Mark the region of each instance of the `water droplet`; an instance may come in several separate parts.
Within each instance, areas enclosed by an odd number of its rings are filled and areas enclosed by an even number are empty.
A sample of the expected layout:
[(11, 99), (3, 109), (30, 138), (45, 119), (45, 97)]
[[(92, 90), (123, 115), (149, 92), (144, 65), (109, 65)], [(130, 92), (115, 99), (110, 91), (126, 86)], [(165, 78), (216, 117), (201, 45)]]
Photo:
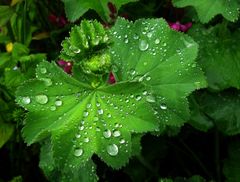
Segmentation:
[(80, 138), (81, 136), (78, 132), (75, 136), (76, 138)]
[(153, 34), (153, 32), (148, 32), (147, 35), (148, 38), (151, 38)]
[(82, 140), (86, 143), (88, 143), (90, 141), (88, 137), (87, 137)]
[(29, 104), (31, 101), (32, 100), (28, 97), (23, 97), (22, 99), (22, 103), (25, 104)]
[(158, 40), (157, 38), (155, 41), (155, 44), (159, 44), (160, 42), (159, 38)]
[(95, 121), (95, 122), (99, 120), (100, 119), (96, 116), (94, 116), (93, 121)]
[(114, 138), (115, 137), (119, 137), (121, 134), (122, 133), (118, 130), (114, 130), (113, 133)]
[(107, 130), (104, 130), (103, 135), (105, 138), (110, 138), (112, 133), (111, 132), (109, 129), (105, 129)]
[(109, 112), (107, 115), (108, 118), (111, 118), (112, 116)]
[(56, 106), (61, 106), (62, 105), (62, 101), (60, 100), (56, 100), (55, 103)]
[(148, 49), (149, 45), (146, 40), (141, 40), (139, 43), (139, 49), (142, 51), (146, 51)]
[(102, 110), (104, 109), (99, 109), (98, 112), (99, 115), (102, 115), (104, 111)]
[(38, 102), (40, 104), (46, 104), (48, 101), (48, 97), (45, 95), (37, 95), (36, 97), (35, 95), (36, 102)]
[(166, 104), (161, 104), (160, 107), (162, 110), (166, 110), (167, 108)]
[(78, 129), (82, 131), (84, 128), (84, 126), (79, 126), (79, 128)]
[(81, 149), (77, 148), (76, 150), (75, 148), (74, 154), (77, 158), (78, 157), (82, 155), (83, 153), (83, 149)]
[(77, 54), (81, 52), (81, 50), (79, 49), (75, 49), (77, 50), (72, 51)]
[(146, 101), (152, 103), (156, 102), (155, 97), (151, 96), (153, 95), (150, 95), (146, 96)]
[(150, 81), (151, 79), (151, 77), (149, 75), (147, 78), (146, 76), (146, 81)]
[(138, 95), (135, 97), (136, 101), (140, 101), (142, 97), (139, 95)]
[(86, 111), (84, 111), (83, 114), (84, 117), (86, 117), (90, 114)]
[(145, 92), (144, 90), (142, 94), (145, 96), (149, 93), (145, 90)]
[(47, 86), (51, 86), (52, 84), (52, 80), (47, 78), (43, 78), (45, 79), (41, 79), (43, 80), (45, 85)]
[(123, 140), (122, 138), (119, 142), (120, 144), (124, 144), (125, 142), (124, 138)]
[(40, 68), (40, 72), (43, 74), (47, 73), (47, 69), (45, 68)]
[(111, 144), (113, 145), (108, 145), (107, 147), (107, 151), (109, 155), (114, 156), (116, 156), (118, 153), (118, 146), (115, 144)]
[(91, 108), (91, 104), (89, 104), (91, 103), (87, 104), (87, 108)]
[(136, 73), (137, 72), (133, 69), (131, 69), (130, 72), (131, 75), (135, 75)]
[(50, 109), (51, 111), (55, 111), (56, 110), (56, 106), (51, 106)]
[(124, 42), (127, 44), (129, 42), (128, 38), (125, 38)]
[(135, 33), (133, 37), (135, 40), (139, 39), (139, 36), (136, 34)]

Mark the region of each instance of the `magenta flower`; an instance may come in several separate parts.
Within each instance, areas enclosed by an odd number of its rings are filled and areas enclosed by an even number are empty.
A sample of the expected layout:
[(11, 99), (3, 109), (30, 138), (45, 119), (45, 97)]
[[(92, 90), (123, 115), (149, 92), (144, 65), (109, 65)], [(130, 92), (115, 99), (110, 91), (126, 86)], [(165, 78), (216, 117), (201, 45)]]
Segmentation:
[(63, 68), (63, 69), (66, 73), (71, 74), (72, 70), (72, 64), (73, 63), (62, 60), (58, 60), (57, 62), (59, 66)]
[(170, 22), (168, 23), (171, 28), (177, 31), (186, 32), (192, 27), (192, 23), (191, 22), (185, 23), (187, 24), (182, 24), (178, 21), (174, 23)]
[(63, 27), (68, 23), (66, 18), (63, 16), (57, 16), (53, 14), (50, 14), (48, 17), (49, 21), (53, 24), (59, 27)]
[(111, 84), (115, 84), (116, 82), (116, 80), (114, 75), (111, 71), (109, 76), (108, 83)]

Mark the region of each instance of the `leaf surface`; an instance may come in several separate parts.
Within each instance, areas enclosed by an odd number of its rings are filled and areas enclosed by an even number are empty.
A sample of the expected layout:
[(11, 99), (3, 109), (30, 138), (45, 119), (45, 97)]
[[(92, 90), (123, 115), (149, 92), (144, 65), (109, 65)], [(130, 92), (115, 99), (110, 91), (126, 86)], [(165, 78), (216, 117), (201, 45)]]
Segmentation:
[(225, 18), (230, 21), (235, 21), (238, 19), (239, 13), (239, 1), (237, 0), (203, 0), (199, 1), (195, 0), (173, 0), (173, 4), (177, 7), (181, 8), (185, 7), (190, 6), (194, 7), (198, 14), (199, 18), (202, 23), (207, 23), (214, 17), (219, 14), (220, 14)]

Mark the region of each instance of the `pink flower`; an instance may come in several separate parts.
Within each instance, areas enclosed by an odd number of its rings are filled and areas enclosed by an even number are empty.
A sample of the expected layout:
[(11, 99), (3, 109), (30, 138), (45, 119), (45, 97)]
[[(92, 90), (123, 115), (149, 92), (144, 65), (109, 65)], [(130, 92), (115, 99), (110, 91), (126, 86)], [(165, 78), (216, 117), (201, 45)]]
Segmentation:
[(116, 82), (116, 80), (114, 75), (111, 71), (109, 76), (108, 83), (111, 84), (115, 84)]
[(57, 16), (53, 14), (50, 14), (48, 17), (49, 21), (53, 24), (59, 27), (63, 27), (68, 23), (65, 17), (63, 16)]
[(178, 21), (174, 23), (170, 22), (168, 23), (171, 28), (177, 31), (186, 32), (192, 27), (192, 23), (191, 22), (185, 23), (187, 24), (182, 24)]
[(72, 64), (73, 63), (62, 60), (58, 60), (57, 62), (59, 66), (63, 68), (63, 69), (66, 73), (71, 74), (72, 70)]

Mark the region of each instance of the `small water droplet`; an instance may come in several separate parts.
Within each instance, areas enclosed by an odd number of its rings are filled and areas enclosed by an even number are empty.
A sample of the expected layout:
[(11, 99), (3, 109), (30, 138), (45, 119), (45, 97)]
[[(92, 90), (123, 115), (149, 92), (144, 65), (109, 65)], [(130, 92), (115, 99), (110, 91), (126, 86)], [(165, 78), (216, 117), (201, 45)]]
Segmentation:
[(147, 95), (149, 96), (146, 96), (146, 101), (152, 103), (156, 102), (155, 97), (151, 95)]
[(112, 116), (109, 112), (107, 115), (108, 118), (111, 118)]
[(137, 40), (138, 38), (139, 40), (139, 36), (136, 34), (134, 34), (133, 39)]
[(104, 113), (103, 109), (99, 109), (98, 112), (99, 115), (102, 115)]
[(81, 149), (77, 148), (76, 150), (75, 148), (74, 154), (77, 158), (78, 157), (82, 155), (83, 153), (83, 149)]
[(148, 75), (146, 78), (146, 81), (150, 81), (151, 79), (150, 75), (149, 77)]
[(43, 74), (47, 73), (47, 69), (45, 68), (40, 68), (40, 72)]
[(25, 104), (30, 104), (31, 101), (30, 97), (23, 97), (22, 99), (22, 103)]
[(87, 104), (87, 108), (91, 108), (91, 104), (89, 104), (91, 103)]
[(166, 104), (161, 104), (160, 107), (162, 110), (166, 110), (167, 108)]
[(142, 94), (145, 96), (149, 93), (145, 90), (145, 92), (144, 90)]
[(121, 134), (122, 133), (118, 130), (114, 130), (113, 133), (114, 138), (115, 137), (119, 137)]
[(112, 133), (111, 132), (109, 129), (107, 129), (103, 131), (103, 136), (106, 138), (110, 138)]
[(88, 137), (86, 137), (82, 140), (86, 143), (88, 143), (90, 141)]
[(142, 51), (146, 51), (148, 49), (149, 45), (147, 41), (145, 40), (141, 40), (139, 43), (139, 49)]
[(155, 38), (155, 44), (159, 44), (160, 42), (161, 41), (157, 38), (156, 40)]
[(109, 145), (108, 144), (107, 149), (108, 154), (112, 156), (116, 156), (117, 155), (119, 150), (118, 151), (118, 146), (115, 144), (111, 144), (113, 145)]
[(37, 95), (36, 97), (35, 95), (36, 102), (38, 102), (40, 104), (46, 104), (48, 101), (48, 97), (45, 95)]
[(84, 111), (83, 114), (84, 117), (86, 117), (90, 114), (89, 113), (88, 111)]
[(124, 139), (120, 139), (119, 143), (122, 144), (126, 143), (125, 142), (125, 140)]
[(56, 106), (51, 106), (50, 109), (51, 111), (55, 111), (56, 110)]
[(78, 129), (82, 131), (84, 128), (84, 126), (79, 126), (79, 128)]
[(142, 97), (139, 95), (138, 95), (135, 97), (136, 101), (140, 101)]
[(78, 132), (75, 136), (76, 138), (80, 138), (81, 136)]
[(77, 49), (73, 51), (74, 53), (78, 54), (82, 51), (79, 49)]
[(60, 100), (56, 100), (55, 103), (55, 105), (59, 107), (60, 106), (62, 105), (62, 101)]

